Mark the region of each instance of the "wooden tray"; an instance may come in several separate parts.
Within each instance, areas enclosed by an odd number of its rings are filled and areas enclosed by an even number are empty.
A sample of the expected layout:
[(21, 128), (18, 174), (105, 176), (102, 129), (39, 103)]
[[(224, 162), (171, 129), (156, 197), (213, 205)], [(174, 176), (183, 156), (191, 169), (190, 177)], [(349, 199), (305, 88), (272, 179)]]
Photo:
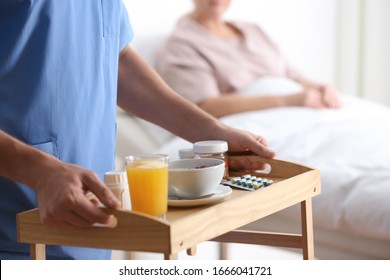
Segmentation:
[[(194, 248), (198, 243), (209, 240), (281, 246), (299, 248), (303, 248), (303, 259), (314, 259), (311, 198), (321, 192), (320, 171), (301, 165), (274, 159), (266, 160), (256, 156), (245, 156), (246, 160), (269, 163), (272, 168), (271, 173), (260, 176), (275, 181), (271, 186), (251, 192), (243, 190), (234, 189), (231, 195), (221, 201), (206, 205), (188, 208), (182, 208), (170, 207), (165, 220), (134, 212), (104, 209), (115, 216), (117, 221), (116, 227), (93, 227), (89, 229), (61, 229), (44, 224), (40, 221), (38, 208), (17, 215), (17, 237), (19, 242), (31, 244), (31, 257), (37, 259), (45, 259), (45, 245), (63, 245), (135, 251), (156, 252), (164, 253), (166, 259), (174, 259), (181, 250)], [(302, 235), (240, 231), (235, 230), (245, 225), (288, 207), (301, 202), (301, 210)], [(249, 173), (248, 172), (230, 172), (233, 176)]]

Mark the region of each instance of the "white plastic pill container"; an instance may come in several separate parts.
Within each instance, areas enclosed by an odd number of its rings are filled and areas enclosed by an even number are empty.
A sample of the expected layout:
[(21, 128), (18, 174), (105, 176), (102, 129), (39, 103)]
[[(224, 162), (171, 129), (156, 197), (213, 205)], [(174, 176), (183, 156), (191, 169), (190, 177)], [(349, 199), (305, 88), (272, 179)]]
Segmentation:
[(121, 203), (121, 208), (124, 210), (131, 210), (131, 206), (129, 188), (128, 184), (127, 175), (125, 171), (109, 171), (111, 172), (106, 172), (104, 176), (104, 181), (108, 188), (111, 190)]

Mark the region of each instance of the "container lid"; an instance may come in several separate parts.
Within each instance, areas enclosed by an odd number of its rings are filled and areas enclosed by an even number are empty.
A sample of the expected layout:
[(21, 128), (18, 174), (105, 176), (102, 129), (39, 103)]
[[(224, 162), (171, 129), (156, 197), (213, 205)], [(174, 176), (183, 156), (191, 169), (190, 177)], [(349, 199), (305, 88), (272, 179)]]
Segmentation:
[(193, 148), (194, 152), (197, 153), (222, 153), (227, 151), (228, 149), (228, 145), (226, 141), (215, 140), (212, 140), (208, 141), (202, 141), (194, 143)]
[(106, 172), (104, 176), (104, 181), (107, 186), (114, 185), (123, 184), (127, 184), (127, 175), (125, 171), (109, 171), (111, 172)]
[(195, 157), (195, 154), (192, 148), (181, 148), (183, 149), (179, 149), (178, 154), (179, 154), (179, 158), (182, 159), (191, 159)]

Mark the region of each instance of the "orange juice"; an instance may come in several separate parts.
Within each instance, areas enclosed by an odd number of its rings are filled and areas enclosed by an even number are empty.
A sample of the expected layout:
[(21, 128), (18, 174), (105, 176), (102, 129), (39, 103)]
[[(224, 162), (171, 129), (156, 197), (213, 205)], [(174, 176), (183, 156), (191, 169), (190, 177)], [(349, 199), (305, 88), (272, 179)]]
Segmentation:
[(159, 216), (165, 214), (167, 211), (168, 187), (168, 166), (167, 162), (149, 160), (145, 161), (139, 160), (141, 161), (135, 161), (127, 162), (126, 168), (128, 179), (132, 207), (133, 211), (137, 211), (155, 216)]

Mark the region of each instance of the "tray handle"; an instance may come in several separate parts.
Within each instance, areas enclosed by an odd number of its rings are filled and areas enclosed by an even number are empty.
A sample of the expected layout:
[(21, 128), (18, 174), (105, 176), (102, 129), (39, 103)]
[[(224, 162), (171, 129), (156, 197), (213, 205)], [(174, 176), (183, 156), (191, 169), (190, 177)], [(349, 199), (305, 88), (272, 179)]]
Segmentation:
[(239, 166), (250, 166), (256, 164), (256, 166), (263, 165), (263, 169), (232, 169), (232, 167), (229, 171), (230, 174), (240, 174), (244, 173), (265, 174), (268, 176), (272, 177), (287, 178), (295, 176), (308, 171), (315, 170), (312, 168), (307, 166), (292, 162), (278, 159), (267, 159), (256, 155), (249, 151), (245, 152), (228, 152), (229, 162), (236, 161), (240, 161)]

